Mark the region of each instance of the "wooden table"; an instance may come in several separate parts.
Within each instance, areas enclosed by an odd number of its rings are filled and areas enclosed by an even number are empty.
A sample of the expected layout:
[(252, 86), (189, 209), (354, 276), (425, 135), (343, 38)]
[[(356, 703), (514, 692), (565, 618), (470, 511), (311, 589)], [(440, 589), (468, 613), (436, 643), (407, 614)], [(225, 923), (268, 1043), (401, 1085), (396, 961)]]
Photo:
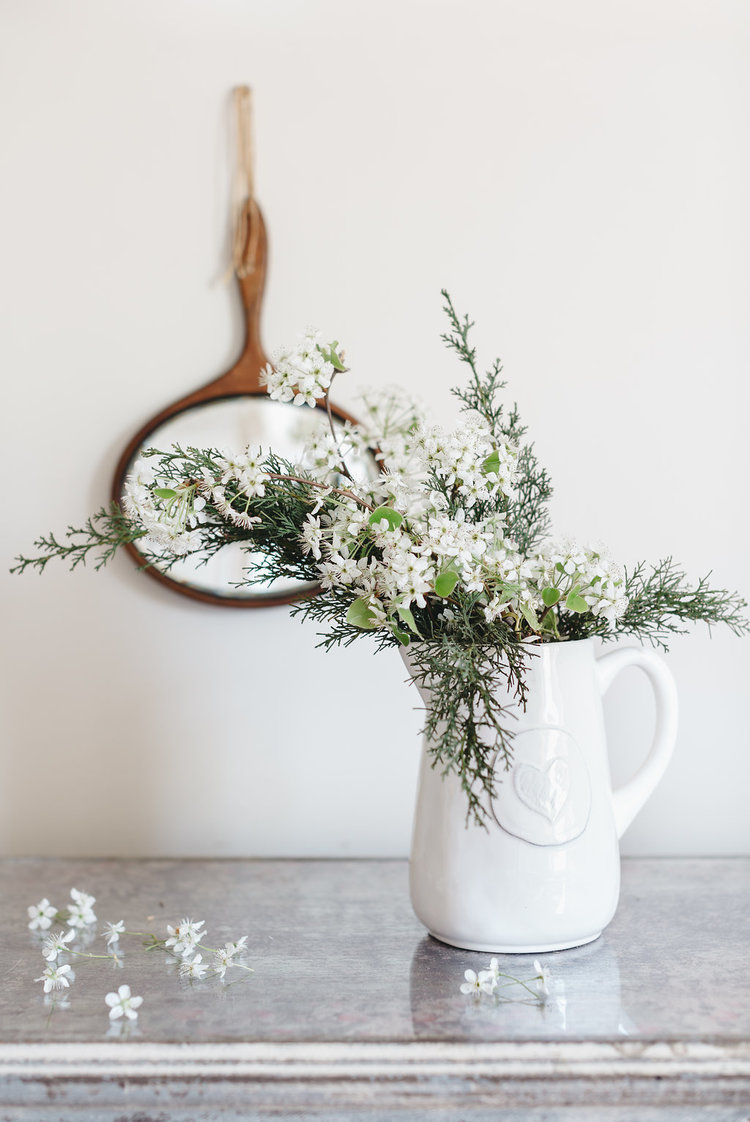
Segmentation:
[[(0, 989), (0, 1116), (1, 1120), (159, 1122), (285, 1118), (497, 1122), (633, 1122), (749, 1121), (750, 1111), (750, 859), (625, 860), (622, 898), (617, 917), (599, 941), (581, 948), (539, 956), (552, 970), (554, 985), (547, 1007), (476, 1000), (458, 992), (465, 968), (482, 969), (489, 956), (448, 948), (428, 937), (410, 910), (405, 861), (116, 861), (27, 859), (0, 862), (0, 919), (4, 967)], [(246, 934), (253, 971), (200, 982), (185, 981), (162, 950), (145, 951), (141, 937), (123, 937), (123, 962), (77, 959), (68, 1007), (46, 1005), (37, 978), (43, 969), (39, 938), (27, 930), (26, 907), (45, 896), (62, 908), (72, 885), (96, 896), (99, 921), (124, 919), (128, 928), (159, 933), (185, 916), (205, 920), (211, 947)], [(103, 995), (124, 982), (145, 998), (136, 1023), (110, 1022)], [(532, 974), (531, 956), (500, 956), (505, 968), (522, 977)], [(107, 948), (98, 935), (90, 948), (100, 954)]]

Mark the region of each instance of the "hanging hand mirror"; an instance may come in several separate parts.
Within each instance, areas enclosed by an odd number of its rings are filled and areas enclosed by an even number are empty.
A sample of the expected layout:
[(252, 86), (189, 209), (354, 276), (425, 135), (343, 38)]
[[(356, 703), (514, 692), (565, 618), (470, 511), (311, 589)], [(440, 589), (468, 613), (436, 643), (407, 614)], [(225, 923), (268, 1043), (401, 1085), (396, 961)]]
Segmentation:
[[(245, 325), (245, 343), (240, 357), (229, 371), (162, 410), (136, 433), (118, 461), (113, 484), (113, 499), (121, 501), (125, 480), (139, 456), (148, 448), (168, 449), (174, 444), (239, 451), (249, 445), (274, 450), (284, 457), (296, 462), (316, 426), (329, 426), (326, 408), (300, 409), (291, 404), (271, 400), (259, 379), (268, 362), (260, 340), (260, 315), (267, 260), (267, 234), (262, 216), (253, 196), (250, 145), (249, 90), (244, 86), (235, 92), (238, 116), (239, 166), (244, 173), (245, 195), (235, 228), (234, 267), (240, 292)], [(258, 607), (285, 604), (316, 592), (318, 585), (279, 579), (268, 586), (241, 585), (249, 556), (239, 543), (228, 545), (204, 564), (188, 556), (164, 571), (152, 564), (143, 571), (175, 591), (204, 602), (245, 607)], [(354, 420), (347, 412), (331, 406), (335, 425)], [(145, 559), (134, 543), (126, 548), (141, 565)], [(372, 463), (353, 465), (366, 476), (373, 474)]]

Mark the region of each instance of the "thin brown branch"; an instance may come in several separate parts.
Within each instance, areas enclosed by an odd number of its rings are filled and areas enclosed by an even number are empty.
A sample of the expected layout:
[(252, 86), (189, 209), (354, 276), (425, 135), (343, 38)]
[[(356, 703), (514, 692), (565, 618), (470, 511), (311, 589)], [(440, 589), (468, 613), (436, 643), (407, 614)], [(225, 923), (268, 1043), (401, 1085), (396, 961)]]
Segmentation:
[(351, 499), (368, 510), (373, 511), (374, 507), (363, 499), (350, 490), (332, 487), (320, 482), (296, 476), (271, 473), (263, 473), (267, 478), (276, 480), (296, 482), (308, 486), (325, 490), (331, 493), (340, 495)]

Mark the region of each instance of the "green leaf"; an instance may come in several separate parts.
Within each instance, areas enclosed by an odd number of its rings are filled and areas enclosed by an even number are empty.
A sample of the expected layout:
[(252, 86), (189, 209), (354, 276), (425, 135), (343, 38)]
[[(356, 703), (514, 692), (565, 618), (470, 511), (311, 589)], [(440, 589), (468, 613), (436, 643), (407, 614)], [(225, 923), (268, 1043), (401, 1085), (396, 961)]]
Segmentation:
[(369, 630), (374, 629), (377, 625), (377, 620), (372, 610), (364, 599), (360, 598), (352, 602), (346, 614), (346, 621), (350, 624), (359, 628)]
[(519, 603), (519, 609), (524, 618), (532, 629), (532, 630), (537, 631), (539, 630), (539, 622), (533, 608), (529, 604)]
[(540, 630), (543, 632), (547, 632), (559, 639), (560, 638), (557, 623), (557, 619), (555, 613), (548, 612), (540, 622)]
[(155, 497), (165, 500), (169, 500), (174, 498), (178, 495), (175, 490), (168, 488), (154, 488), (153, 493)]
[(487, 474), (492, 473), (499, 473), (500, 459), (498, 451), (494, 450), (485, 460), (482, 466), (482, 471)]
[(458, 574), (451, 570), (447, 570), (438, 575), (435, 581), (434, 587), (436, 595), (442, 598), (448, 598), (454, 590), (458, 582)]
[(585, 600), (580, 595), (578, 585), (573, 589), (567, 595), (565, 604), (567, 610), (574, 613), (583, 614), (589, 611), (589, 607)]
[(408, 646), (410, 643), (410, 637), (408, 633), (403, 631), (397, 627), (393, 625), (393, 633), (394, 635), (402, 646)]
[(542, 598), (546, 607), (552, 607), (560, 600), (561, 596), (560, 589), (550, 586), (542, 590)]
[(397, 511), (387, 506), (381, 506), (371, 513), (369, 519), (369, 523), (374, 525), (384, 519), (391, 530), (395, 530), (399, 528), (403, 521), (403, 516)]
[(318, 345), (318, 349), (325, 360), (333, 365), (336, 372), (342, 372), (347, 369), (344, 364), (337, 350), (338, 346), (338, 341), (334, 340), (329, 347), (322, 347)]
[(419, 635), (419, 633), (411, 610), (405, 607), (401, 606), (397, 608), (397, 613), (401, 619), (415, 635)]

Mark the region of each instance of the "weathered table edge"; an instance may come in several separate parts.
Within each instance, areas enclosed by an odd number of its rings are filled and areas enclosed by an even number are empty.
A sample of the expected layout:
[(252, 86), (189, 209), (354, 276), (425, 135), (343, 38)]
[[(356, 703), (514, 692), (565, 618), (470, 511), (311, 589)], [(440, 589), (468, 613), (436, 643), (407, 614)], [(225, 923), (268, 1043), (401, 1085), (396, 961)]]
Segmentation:
[(41, 1119), (53, 1100), (57, 1109), (114, 1109), (153, 1109), (188, 1098), (192, 1108), (211, 1111), (211, 1117), (221, 1117), (241, 1100), (255, 1112), (314, 1114), (349, 1111), (377, 1109), (392, 1112), (473, 1108), (554, 1108), (584, 1102), (588, 1108), (618, 1106), (746, 1106), (750, 1101), (750, 1041), (620, 1041), (510, 1042), (471, 1045), (421, 1042), (396, 1044), (300, 1043), (156, 1044), (141, 1043), (9, 1044), (0, 1046), (0, 1108), (36, 1110)]

